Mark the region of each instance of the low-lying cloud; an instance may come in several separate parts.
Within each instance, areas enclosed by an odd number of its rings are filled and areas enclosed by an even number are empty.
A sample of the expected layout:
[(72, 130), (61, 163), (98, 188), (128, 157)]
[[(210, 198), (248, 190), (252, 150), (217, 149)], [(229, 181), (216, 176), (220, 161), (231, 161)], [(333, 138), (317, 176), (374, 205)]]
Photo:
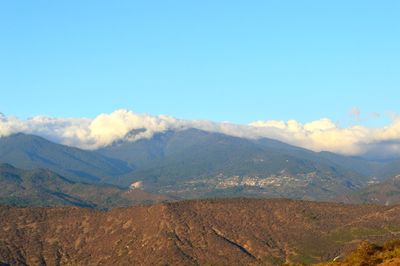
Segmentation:
[(327, 118), (322, 119), (303, 124), (295, 120), (284, 121), (270, 120), (253, 122), (248, 125), (241, 125), (229, 123), (220, 123), (204, 120), (183, 120), (164, 115), (154, 116), (136, 113), (121, 109), (108, 114), (101, 114), (93, 119), (83, 118), (57, 118), (42, 116), (37, 116), (27, 119), (21, 119), (11, 116), (6, 116), (0, 113), (0, 137), (6, 136), (20, 132), (42, 136), (56, 142), (85, 149), (95, 149), (109, 145), (118, 140), (125, 139), (132, 141), (144, 138), (150, 138), (156, 133), (171, 130), (181, 130), (189, 128), (195, 128), (208, 131), (222, 133), (233, 136), (252, 139), (267, 137), (275, 139), (294, 145), (317, 151), (329, 151), (349, 155), (359, 155), (371, 152), (379, 152), (388, 155), (400, 154), (400, 119), (392, 116), (392, 121), (389, 125), (378, 128), (371, 128), (359, 125), (350, 126), (345, 128), (340, 127)]

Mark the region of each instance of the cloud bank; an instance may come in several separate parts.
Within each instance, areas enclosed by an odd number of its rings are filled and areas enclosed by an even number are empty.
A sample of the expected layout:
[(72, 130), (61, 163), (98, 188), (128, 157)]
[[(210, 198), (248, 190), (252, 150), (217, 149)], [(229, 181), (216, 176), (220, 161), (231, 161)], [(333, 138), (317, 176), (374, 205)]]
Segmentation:
[(338, 126), (329, 119), (324, 118), (304, 124), (294, 120), (285, 121), (269, 120), (255, 121), (247, 125), (241, 125), (229, 123), (220, 123), (204, 120), (183, 120), (164, 115), (154, 116), (135, 113), (131, 111), (120, 109), (108, 114), (101, 114), (93, 119), (83, 118), (58, 118), (42, 116), (37, 116), (27, 119), (21, 119), (0, 113), (0, 137), (6, 136), (20, 132), (42, 136), (53, 141), (67, 145), (87, 149), (96, 149), (109, 145), (118, 140), (125, 139), (132, 141), (145, 138), (150, 138), (156, 133), (171, 130), (181, 130), (189, 128), (195, 128), (212, 132), (218, 132), (233, 136), (252, 139), (267, 137), (316, 151), (329, 151), (349, 155), (360, 155), (372, 152), (392, 155), (400, 155), (400, 118), (392, 116), (392, 121), (389, 125), (379, 128), (371, 128), (359, 125), (342, 128)]

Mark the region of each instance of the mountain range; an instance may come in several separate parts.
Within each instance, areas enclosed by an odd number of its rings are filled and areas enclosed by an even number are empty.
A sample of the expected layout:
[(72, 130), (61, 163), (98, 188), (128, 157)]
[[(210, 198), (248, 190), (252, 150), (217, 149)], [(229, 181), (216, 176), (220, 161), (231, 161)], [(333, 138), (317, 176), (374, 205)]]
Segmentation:
[[(373, 160), (361, 157), (352, 157), (326, 152), (316, 152), (270, 139), (247, 139), (194, 129), (161, 132), (148, 139), (128, 140), (138, 132), (130, 132), (129, 136), (97, 150), (85, 150), (56, 143), (41, 137), (21, 133), (0, 138), (0, 265), (283, 265), (311, 264), (343, 257), (365, 239), (379, 244), (398, 237), (400, 230), (399, 206), (377, 206), (400, 204), (399, 160)], [(344, 260), (344, 265), (356, 256), (351, 255)], [(294, 200), (261, 198), (290, 198)], [(314, 201), (332, 201), (337, 203), (318, 202)]]
[[(336, 200), (343, 195), (352, 195), (371, 185), (381, 183), (400, 173), (400, 161), (382, 161), (356, 157), (345, 156), (328, 152), (315, 152), (271, 139), (247, 139), (194, 129), (161, 132), (148, 139), (141, 139), (134, 142), (124, 138), (98, 150), (84, 150), (55, 143), (37, 136), (20, 133), (0, 138), (0, 163), (7, 163), (21, 169), (32, 170), (37, 168), (48, 169), (64, 178), (77, 183), (105, 184), (127, 188), (134, 182), (141, 183), (141, 189), (148, 192), (182, 198), (238, 197), (278, 197), (315, 200)], [(137, 133), (131, 132), (129, 137)], [(346, 201), (342, 196), (341, 200)]]

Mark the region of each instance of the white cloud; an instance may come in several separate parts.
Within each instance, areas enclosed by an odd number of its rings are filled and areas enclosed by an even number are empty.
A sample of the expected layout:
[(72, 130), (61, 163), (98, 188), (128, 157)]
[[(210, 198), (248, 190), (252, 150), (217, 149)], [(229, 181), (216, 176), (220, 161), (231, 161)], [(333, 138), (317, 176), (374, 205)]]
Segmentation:
[(363, 145), (360, 145), (363, 140), (368, 137), (368, 129), (360, 126), (355, 126), (343, 129), (338, 127), (329, 119), (325, 118), (304, 124), (302, 124), (293, 120), (287, 122), (279, 121), (266, 121), (264, 124), (261, 120), (251, 124), (252, 126), (264, 128), (266, 136), (271, 129), (277, 130), (275, 137), (285, 142), (317, 151), (330, 151), (345, 154), (349, 154), (353, 155), (363, 153)]
[[(120, 109), (108, 114), (101, 114), (93, 119), (83, 118), (55, 118), (43, 116), (37, 116), (24, 120), (16, 117), (0, 115), (0, 136), (5, 136), (19, 132), (38, 135), (63, 144), (88, 149), (94, 149), (106, 146), (120, 139), (127, 138), (131, 141), (143, 138), (151, 138), (155, 133), (170, 130), (178, 130), (190, 128), (196, 128), (208, 131), (252, 139), (266, 137), (280, 140), (287, 143), (317, 151), (330, 151), (343, 154), (356, 155), (378, 150), (381, 144), (385, 152), (398, 154), (400, 150), (400, 119), (395, 115), (391, 116), (393, 120), (389, 125), (379, 128), (373, 128), (357, 125), (345, 128), (339, 127), (328, 118), (324, 118), (304, 124), (294, 120), (284, 121), (270, 120), (253, 122), (248, 125), (239, 125), (226, 122), (220, 123), (204, 120), (183, 120), (164, 115), (154, 116), (143, 114), (139, 114), (126, 110)], [(135, 134), (128, 134), (134, 130)]]

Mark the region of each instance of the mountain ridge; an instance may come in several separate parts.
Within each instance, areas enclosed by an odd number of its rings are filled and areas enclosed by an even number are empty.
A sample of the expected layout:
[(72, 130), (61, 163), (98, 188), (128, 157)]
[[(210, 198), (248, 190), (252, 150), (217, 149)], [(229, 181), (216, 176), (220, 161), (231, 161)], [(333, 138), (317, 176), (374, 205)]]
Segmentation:
[(94, 152), (58, 144), (38, 136), (21, 133), (0, 138), (0, 162), (4, 163), (8, 163), (17, 167), (28, 169), (41, 168), (48, 168), (74, 181), (95, 182), (99, 182), (103, 178), (109, 175), (113, 176), (125, 173), (131, 170), (125, 163), (114, 159), (108, 158)]
[(329, 260), (346, 253), (365, 240), (380, 243), (395, 238), (394, 233), (400, 232), (400, 206), (387, 207), (368, 205), (349, 205), (278, 199), (265, 200), (259, 199), (240, 199), (196, 200), (115, 209), (105, 212), (73, 207), (53, 208), (20, 208), (0, 206), (0, 215), (5, 218), (0, 220), (0, 262), (14, 265), (35, 264), (39, 262), (48, 264), (123, 265), (202, 265), (210, 264), (223, 265), (280, 265), (286, 262), (309, 264)]
[(315, 152), (278, 141), (266, 138), (251, 140), (195, 129), (188, 129), (154, 134), (153, 138), (134, 141), (121, 140), (101, 149), (92, 151), (82, 150), (51, 142), (39, 137), (21, 134), (0, 138), (0, 162), (10, 163), (18, 167), (27, 169), (40, 168), (48, 168), (73, 181), (96, 183), (107, 183), (119, 186), (127, 187), (134, 182), (141, 182), (144, 189), (150, 192), (159, 193), (181, 198), (198, 198), (243, 196), (250, 197), (284, 197), (315, 200), (331, 200), (343, 194), (349, 194), (370, 184), (383, 181), (393, 174), (400, 173), (400, 168), (396, 162), (386, 162), (365, 160), (359, 157), (348, 157), (326, 152)]
[(18, 206), (42, 206), (47, 207), (68, 205), (81, 207), (105, 209), (109, 208), (127, 206), (138, 204), (145, 204), (154, 203), (162, 201), (173, 200), (173, 198), (146, 192), (139, 189), (123, 189), (112, 185), (100, 184), (78, 183), (65, 178), (47, 169), (40, 169), (26, 170), (18, 169), (8, 164), (0, 164), (0, 204), (6, 204)]
[[(103, 155), (121, 160), (127, 161), (136, 170), (124, 176), (118, 177), (117, 184), (128, 184), (132, 179), (144, 181), (145, 187), (157, 190), (161, 186), (163, 194), (185, 183), (203, 181), (199, 186), (214, 186), (203, 192), (204, 196), (213, 196), (212, 192), (220, 183), (209, 185), (207, 180), (215, 180), (222, 175), (222, 182), (236, 176), (243, 178), (261, 177), (263, 183), (267, 182), (268, 177), (282, 178), (288, 175), (294, 179), (298, 179), (300, 183), (312, 182), (307, 175), (328, 178), (332, 184), (333, 194), (345, 192), (352, 187), (360, 187), (364, 185), (364, 175), (343, 167), (337, 163), (333, 163), (326, 158), (320, 157), (318, 153), (270, 139), (251, 140), (229, 136), (219, 133), (215, 133), (194, 129), (173, 132), (169, 131), (162, 134), (156, 134), (152, 139), (144, 139), (133, 142), (123, 142), (97, 150)], [(189, 185), (178, 189), (194, 191)], [(316, 186), (321, 187), (323, 182), (318, 180)], [(273, 192), (268, 195), (278, 195), (283, 192)], [(222, 191), (216, 193), (231, 193), (227, 190)], [(290, 194), (283, 191), (284, 197)], [(242, 189), (239, 184), (235, 189)], [(258, 192), (253, 190), (253, 194)]]

